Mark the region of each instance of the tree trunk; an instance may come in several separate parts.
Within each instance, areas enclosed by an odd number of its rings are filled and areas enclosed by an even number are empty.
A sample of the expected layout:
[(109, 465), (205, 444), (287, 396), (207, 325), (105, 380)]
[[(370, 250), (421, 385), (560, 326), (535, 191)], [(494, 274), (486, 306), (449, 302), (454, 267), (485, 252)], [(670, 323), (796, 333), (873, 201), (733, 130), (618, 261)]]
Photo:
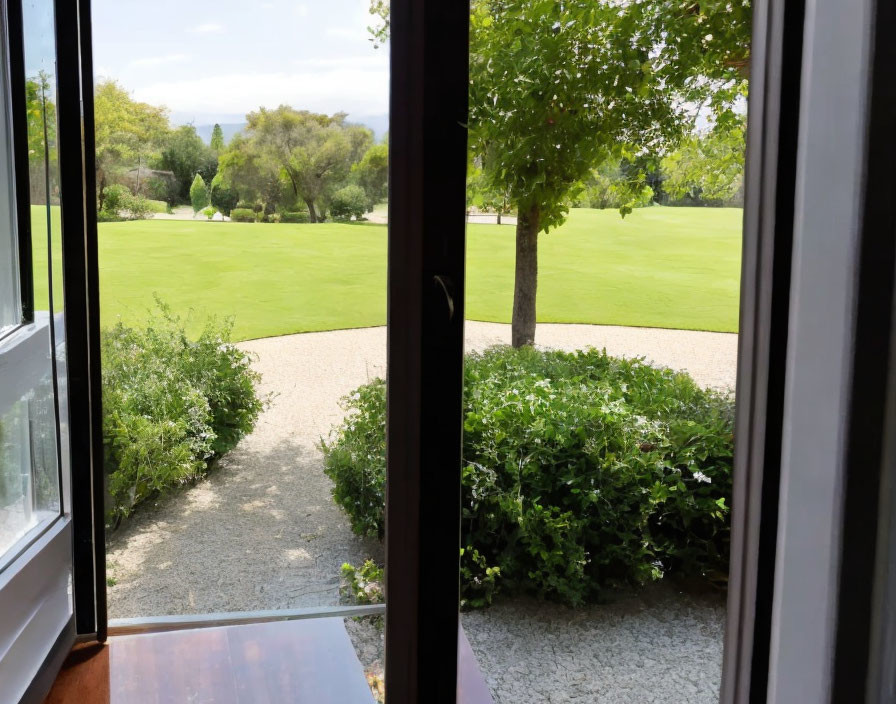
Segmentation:
[(512, 345), (516, 348), (534, 344), (536, 321), (537, 259), (537, 242), (540, 215), (536, 205), (519, 211), (516, 229), (516, 259), (513, 312), (512, 317)]
[(502, 223), (502, 215), (500, 211), (497, 214), (497, 225), (501, 225)]
[(318, 219), (314, 204), (314, 202), (306, 200), (306, 204), (309, 210), (309, 219), (310, 223), (317, 223)]

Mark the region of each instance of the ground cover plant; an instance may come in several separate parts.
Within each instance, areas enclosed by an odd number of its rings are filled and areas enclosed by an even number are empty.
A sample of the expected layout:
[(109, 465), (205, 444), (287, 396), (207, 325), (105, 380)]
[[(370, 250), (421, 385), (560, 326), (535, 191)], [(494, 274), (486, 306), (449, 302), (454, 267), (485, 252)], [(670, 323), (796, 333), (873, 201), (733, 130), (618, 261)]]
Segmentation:
[[(276, 224), (152, 220), (99, 224), (99, 238), (102, 320), (107, 327), (120, 319), (128, 325), (141, 325), (152, 306), (155, 291), (182, 317), (193, 309), (197, 314), (187, 323), (189, 332), (197, 335), (204, 315), (234, 315), (234, 339), (241, 340), (300, 332), (383, 325), (386, 320), (386, 226), (369, 224), (284, 224)], [(541, 237), (538, 316), (540, 322), (590, 323), (723, 331), (737, 331), (742, 210), (731, 208), (651, 208), (638, 209), (623, 220), (615, 210), (573, 210), (566, 224)], [(514, 268), (514, 227), (470, 224), (468, 230), (466, 314), (469, 319), (509, 323), (512, 307)], [(39, 257), (46, 248), (35, 247), (35, 266), (44, 271), (47, 263)], [(46, 291), (36, 291), (38, 305), (46, 306)]]
[(253, 427), (263, 405), (254, 391), (258, 375), (251, 370), (249, 356), (230, 343), (231, 322), (207, 319), (196, 339), (187, 335), (183, 321), (166, 306), (160, 303), (155, 314), (141, 327), (130, 327), (120, 323), (102, 332), (104, 466), (107, 479), (107, 518), (114, 523), (130, 513), (140, 502), (159, 493), (203, 476), (216, 459), (234, 447)]
[[(733, 398), (698, 386), (688, 375), (591, 350), (574, 353), (500, 347), (468, 356), (465, 370), (461, 573), (463, 604), (469, 607), (486, 606), (497, 593), (528, 593), (572, 604), (601, 599), (609, 590), (643, 583), (670, 573), (713, 578), (727, 573), (733, 439)], [(384, 530), (385, 436), (385, 382), (376, 379), (345, 398), (346, 420), (323, 444), (326, 474), (334, 481), (334, 499), (346, 512), (357, 534), (382, 537)]]

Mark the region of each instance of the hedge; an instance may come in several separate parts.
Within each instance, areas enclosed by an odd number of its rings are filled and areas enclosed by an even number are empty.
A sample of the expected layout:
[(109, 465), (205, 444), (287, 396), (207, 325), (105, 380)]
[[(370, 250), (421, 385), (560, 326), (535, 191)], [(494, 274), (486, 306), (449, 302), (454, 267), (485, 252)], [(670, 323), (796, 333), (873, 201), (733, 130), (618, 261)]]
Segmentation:
[[(462, 593), (464, 607), (486, 606), (497, 593), (527, 593), (572, 604), (600, 599), (606, 590), (641, 584), (670, 573), (711, 577), (727, 574), (733, 440), (733, 400), (729, 395), (700, 388), (688, 375), (591, 350), (577, 353), (497, 348), (466, 357), (462, 481)], [(335, 500), (347, 512), (354, 530), (361, 535), (384, 536), (385, 428), (385, 383), (378, 378), (344, 399), (347, 418), (322, 445)]]
[(309, 213), (304, 211), (300, 211), (298, 212), (284, 212), (280, 214), (280, 223), (310, 223), (310, 218)]
[(230, 217), (232, 222), (255, 222), (256, 220), (255, 212), (251, 209), (239, 208), (231, 210)]

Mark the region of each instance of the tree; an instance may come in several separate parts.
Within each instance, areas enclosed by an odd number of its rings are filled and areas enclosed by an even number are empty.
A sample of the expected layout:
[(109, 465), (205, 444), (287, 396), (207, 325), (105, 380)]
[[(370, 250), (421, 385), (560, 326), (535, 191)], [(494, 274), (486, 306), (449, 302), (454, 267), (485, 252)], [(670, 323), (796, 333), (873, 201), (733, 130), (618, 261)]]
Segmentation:
[(372, 212), (375, 205), (386, 200), (388, 193), (388, 143), (372, 145), (366, 152), (359, 162), (352, 166), (352, 175), (355, 182), (364, 190), (367, 200), (367, 212)]
[(132, 100), (128, 92), (111, 79), (98, 84), (94, 92), (96, 156), (96, 177), (100, 209), (102, 209), (103, 190), (124, 167), (145, 166), (157, 153), (169, 129), (167, 110), (163, 107), (158, 107)]
[(467, 207), (474, 206), (483, 212), (496, 214), (497, 224), (501, 224), (503, 215), (510, 214), (513, 210), (507, 191), (495, 190), (490, 181), (486, 179), (481, 168), (474, 163), (468, 165), (467, 186)]
[[(751, 17), (749, 0), (565, 0), (474, 0), (471, 7), (470, 120), (470, 148), (481, 163), (488, 190), (507, 194), (518, 212), (512, 336), (513, 346), (533, 344), (535, 333), (538, 235), (563, 223), (570, 201), (594, 167), (607, 160), (663, 153), (686, 134), (700, 106), (708, 106), (720, 124), (733, 119), (735, 99), (745, 94)], [(381, 42), (388, 33), (388, 10), (376, 0), (370, 10), (384, 21), (371, 32)]]
[(47, 72), (40, 71), (37, 75), (27, 80), (25, 86), (26, 104), (27, 137), (28, 145), (30, 202), (33, 204), (50, 202), (54, 199), (55, 181), (58, 168), (57, 162), (56, 135), (57, 129), (55, 104), (52, 99), (53, 95), (53, 85)]
[(224, 184), (222, 175), (219, 172), (213, 179), (210, 186), (210, 203), (225, 216), (229, 216), (232, 209), (236, 207), (239, 199), (236, 191)]
[[(264, 212), (270, 213), (279, 205), (289, 204), (285, 198), (286, 186), (282, 180), (279, 166), (262, 151), (257, 141), (238, 134), (233, 138), (225, 151), (220, 155), (219, 166), (220, 185), (237, 192), (240, 200), (244, 200), (262, 204)], [(296, 201), (293, 193), (291, 200)]]
[(173, 172), (177, 182), (177, 193), (182, 202), (189, 198), (191, 186), (197, 173), (208, 183), (215, 177), (218, 167), (218, 158), (212, 148), (204, 144), (193, 125), (184, 125), (173, 130), (166, 136), (158, 156), (153, 162), (157, 168)]
[(209, 193), (205, 182), (201, 176), (197, 173), (189, 190), (190, 200), (195, 214), (209, 205)]
[(268, 162), (268, 169), (274, 166), (292, 188), (295, 197), (302, 200), (308, 208), (310, 223), (319, 222), (326, 202), (339, 185), (344, 183), (354, 162), (359, 161), (373, 140), (370, 129), (346, 123), (344, 112), (330, 116), (295, 110), (288, 106), (281, 106), (274, 110), (261, 109), (248, 115), (246, 133), (251, 151), (256, 153), (254, 157)]
[(745, 122), (728, 127), (716, 129), (695, 134), (686, 139), (679, 147), (664, 158), (662, 162), (663, 189), (673, 201), (685, 199), (693, 202), (706, 203), (729, 203), (737, 200), (742, 195), (745, 143)]
[(210, 147), (214, 152), (219, 153), (224, 149), (225, 145), (223, 133), (221, 126), (216, 122), (212, 131), (210, 142)]

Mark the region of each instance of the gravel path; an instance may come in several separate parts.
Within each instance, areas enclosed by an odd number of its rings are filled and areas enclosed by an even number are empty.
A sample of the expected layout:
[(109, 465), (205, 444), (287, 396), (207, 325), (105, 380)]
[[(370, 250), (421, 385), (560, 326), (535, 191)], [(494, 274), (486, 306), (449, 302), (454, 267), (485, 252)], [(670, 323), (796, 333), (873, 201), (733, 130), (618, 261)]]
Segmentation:
[[(338, 603), (339, 568), (343, 562), (359, 563), (368, 557), (383, 558), (379, 544), (353, 536), (343, 515), (332, 501), (316, 443), (343, 417), (337, 401), (361, 383), (385, 373), (385, 328), (373, 328), (268, 338), (239, 344), (257, 356), (255, 367), (262, 375), (261, 392), (272, 397), (254, 432), (223, 460), (206, 481), (140, 510), (112, 536), (108, 549), (110, 618), (299, 607)], [(497, 702), (712, 702), (718, 698), (724, 606), (719, 597), (679, 596), (670, 585), (661, 585), (613, 604), (577, 610), (522, 600), (504, 601), (485, 611), (464, 615), (464, 625)], [(645, 357), (657, 363), (689, 371), (700, 384), (725, 388), (734, 386), (737, 336), (729, 334), (603, 326), (539, 324), (536, 344), (558, 348), (605, 347), (610, 354)], [(363, 663), (378, 665), (382, 646), (381, 634), (367, 622), (347, 622)], [(509, 325), (469, 322), (465, 331), (468, 350), (509, 343)]]

